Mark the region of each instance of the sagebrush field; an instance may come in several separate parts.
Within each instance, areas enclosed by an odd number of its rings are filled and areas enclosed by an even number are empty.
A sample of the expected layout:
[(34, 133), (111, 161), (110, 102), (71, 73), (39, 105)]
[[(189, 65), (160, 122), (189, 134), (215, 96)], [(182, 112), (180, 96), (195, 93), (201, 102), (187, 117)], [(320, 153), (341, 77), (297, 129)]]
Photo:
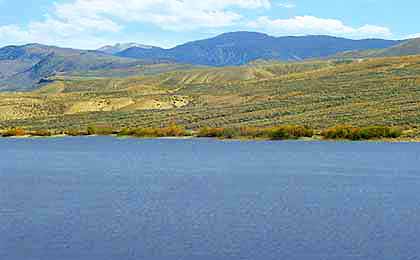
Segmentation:
[(420, 56), (406, 56), (408, 57), (311, 61), (291, 63), (269, 62), (255, 62), (246, 66), (218, 68), (199, 67), (125, 78), (102, 77), (98, 75), (70, 75), (53, 77), (51, 82), (40, 89), (32, 92), (8, 93), (0, 93), (0, 127), (4, 129), (15, 127), (34, 130), (41, 129), (57, 130), (74, 129), (84, 129), (92, 125), (106, 125), (116, 129), (143, 127), (163, 127), (175, 123), (192, 130), (204, 127), (266, 127), (282, 125), (301, 125), (321, 130), (339, 125), (366, 126), (397, 126), (414, 131), (420, 124)]

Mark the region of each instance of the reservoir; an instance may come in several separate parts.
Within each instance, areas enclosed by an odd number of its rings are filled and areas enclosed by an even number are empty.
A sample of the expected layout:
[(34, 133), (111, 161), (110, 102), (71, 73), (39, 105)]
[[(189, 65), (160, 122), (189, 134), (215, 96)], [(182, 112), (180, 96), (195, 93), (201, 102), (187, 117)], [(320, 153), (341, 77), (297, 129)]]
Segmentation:
[(410, 143), (337, 142), (256, 142), (222, 141), (207, 139), (175, 140), (169, 139), (121, 139), (109, 137), (69, 137), (38, 139), (0, 139), (0, 259), (15, 260), (302, 260), (371, 260), (420, 259), (420, 144)]

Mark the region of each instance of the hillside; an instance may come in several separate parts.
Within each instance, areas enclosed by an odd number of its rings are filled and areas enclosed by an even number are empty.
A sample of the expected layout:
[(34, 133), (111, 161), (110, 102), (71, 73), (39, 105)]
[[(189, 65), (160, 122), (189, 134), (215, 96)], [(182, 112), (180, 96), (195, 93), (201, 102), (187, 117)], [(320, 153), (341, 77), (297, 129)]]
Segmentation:
[[(214, 38), (187, 43), (171, 49), (166, 49), (133, 43), (105, 46), (95, 51), (71, 49), (37, 44), (31, 44), (20, 46), (8, 46), (0, 49), (0, 91), (26, 91), (36, 89), (48, 83), (50, 77), (70, 75), (75, 76), (108, 77), (123, 77), (155, 74), (169, 71), (190, 69), (196, 66), (231, 66), (244, 65), (259, 60), (299, 61), (329, 56), (340, 52), (354, 50), (378, 49), (393, 46), (392, 52), (396, 53), (400, 42), (374, 39), (368, 40), (352, 40), (327, 36), (281, 37), (273, 37), (265, 34), (249, 32), (238, 32), (234, 33), (225, 33)], [(407, 49), (414, 51), (411, 45)], [(412, 43), (407, 41), (407, 45)], [(158, 64), (163, 65), (158, 68)]]
[(356, 51), (351, 51), (338, 54), (336, 57), (341, 58), (363, 58), (386, 57), (408, 56), (413, 55), (420, 55), (420, 37), (415, 39), (411, 39), (394, 46), (387, 48), (374, 50)]
[(144, 59), (167, 59), (175, 62), (200, 65), (219, 66), (228, 66), (243, 65), (258, 59), (290, 61), (299, 61), (307, 59), (315, 59), (330, 56), (341, 52), (355, 50), (380, 49), (385, 48), (399, 44), (399, 41), (393, 41), (376, 39), (358, 40), (353, 40), (328, 36), (277, 37), (275, 37), (260, 33), (248, 32), (235, 32), (233, 33), (226, 33), (213, 38), (184, 44), (171, 49), (153, 48), (148, 49), (135, 47), (125, 50), (116, 54), (117, 56)]
[(82, 128), (92, 124), (109, 125), (118, 128), (141, 126), (161, 126), (175, 122), (193, 129), (203, 126), (269, 126), (283, 124), (293, 124), (306, 125), (319, 129), (342, 124), (350, 124), (359, 126), (376, 125), (420, 127), (420, 56), (371, 59), (362, 61), (344, 62), (325, 61), (296, 63), (256, 63), (250, 66), (221, 68), (206, 68), (163, 73), (158, 75), (116, 79), (104, 78), (56, 77), (54, 82), (35, 92), (21, 93), (0, 93), (0, 128), (16, 126), (34, 129), (50, 128), (55, 129), (65, 129)]
[(0, 49), (0, 91), (9, 90), (30, 90), (38, 87), (47, 81), (47, 78), (56, 75), (79, 71), (124, 69), (135, 67), (146, 64), (155, 63), (153, 62), (117, 57), (95, 51), (88, 51), (55, 47), (36, 44), (30, 44), (22, 46), (9, 46)]

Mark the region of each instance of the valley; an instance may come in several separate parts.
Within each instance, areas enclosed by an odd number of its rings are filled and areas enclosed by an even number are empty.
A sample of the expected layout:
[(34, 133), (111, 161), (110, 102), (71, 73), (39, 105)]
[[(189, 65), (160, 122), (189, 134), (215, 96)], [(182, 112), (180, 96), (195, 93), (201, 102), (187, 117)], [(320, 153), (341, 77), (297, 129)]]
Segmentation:
[[(45, 47), (29, 45), (21, 48), (18, 54), (11, 52), (19, 47), (14, 48), (0, 49), (3, 56), (2, 67), (12, 60), (19, 65), (2, 70), (3, 84), (7, 85), (0, 94), (0, 129), (21, 128), (32, 130), (82, 130), (93, 125), (104, 125), (117, 129), (148, 127), (158, 128), (176, 124), (194, 131), (203, 127), (269, 127), (283, 125), (301, 125), (321, 130), (340, 125), (350, 125), (360, 127), (380, 125), (408, 129), (411, 136), (417, 136), (420, 123), (420, 56), (413, 49), (418, 40), (410, 40), (384, 49), (346, 52), (329, 57), (297, 61), (269, 59), (256, 59), (251, 62), (235, 66), (222, 66), (192, 65), (161, 60), (120, 57), (98, 51), (81, 52), (76, 50), (48, 47), (45, 55)], [(24, 71), (23, 75), (10, 73), (11, 69)], [(35, 59), (32, 69), (26, 70), (32, 65), (27, 59)], [(130, 44), (128, 50), (142, 46)], [(143, 46), (146, 52), (156, 47)], [(397, 48), (399, 56), (392, 55)], [(41, 59), (46, 55), (50, 62)], [(107, 51), (115, 50), (109, 45)], [(389, 55), (379, 55), (379, 53), (392, 53)], [(233, 37), (229, 34), (222, 37)], [(208, 41), (221, 40), (217, 38)]]
[(420, 56), (415, 56), (404, 57), (368, 59), (363, 61), (358, 60), (344, 63), (335, 61), (320, 61), (297, 63), (271, 63), (255, 64), (242, 67), (197, 69), (171, 72), (156, 75), (125, 78), (58, 77), (52, 79), (52, 83), (32, 92), (3, 93), (0, 100), (1, 128), (20, 127), (31, 129), (84, 129), (90, 125), (108, 125), (118, 129), (138, 127), (160, 127), (175, 123), (190, 129), (197, 129), (204, 126), (219, 127), (294, 125), (305, 125), (320, 129), (344, 124), (359, 126), (380, 125), (416, 128), (420, 123)]

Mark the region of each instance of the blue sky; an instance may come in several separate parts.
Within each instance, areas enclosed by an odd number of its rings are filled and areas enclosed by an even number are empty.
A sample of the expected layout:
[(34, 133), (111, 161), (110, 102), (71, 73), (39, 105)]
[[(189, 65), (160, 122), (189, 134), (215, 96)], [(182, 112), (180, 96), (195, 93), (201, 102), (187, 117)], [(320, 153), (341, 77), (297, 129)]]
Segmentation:
[(420, 1), (404, 0), (398, 2), (389, 0), (354, 0), (350, 1), (324, 0), (185, 0), (39, 0), (35, 1), (21, 0), (0, 0), (0, 46), (33, 42), (70, 47), (90, 49), (119, 42), (135, 42), (166, 47), (170, 47), (188, 41), (211, 37), (224, 32), (243, 30), (264, 32), (275, 36), (292, 35), (324, 34), (358, 39), (363, 38), (378, 38), (399, 39), (420, 36), (416, 20), (417, 13), (420, 8)]

